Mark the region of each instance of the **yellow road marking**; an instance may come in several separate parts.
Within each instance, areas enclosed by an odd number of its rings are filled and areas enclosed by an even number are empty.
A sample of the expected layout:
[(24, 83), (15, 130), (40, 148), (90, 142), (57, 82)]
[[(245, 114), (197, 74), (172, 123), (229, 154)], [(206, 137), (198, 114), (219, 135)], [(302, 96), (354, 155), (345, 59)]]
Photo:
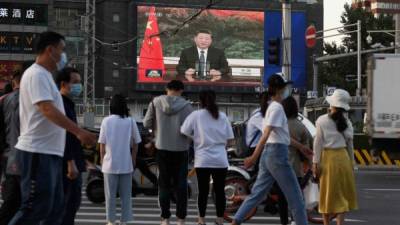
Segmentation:
[(369, 164), (371, 165), (375, 164), (374, 163), (370, 155), (369, 156), (369, 152), (365, 149), (363, 149), (362, 152), (366, 158)]
[(355, 157), (356, 157), (361, 165), (366, 165), (366, 163), (362, 156), (358, 150), (354, 150)]
[(391, 160), (389, 158), (385, 151), (381, 151), (383, 152), (381, 154), (385, 162), (385, 164), (389, 165), (393, 165)]

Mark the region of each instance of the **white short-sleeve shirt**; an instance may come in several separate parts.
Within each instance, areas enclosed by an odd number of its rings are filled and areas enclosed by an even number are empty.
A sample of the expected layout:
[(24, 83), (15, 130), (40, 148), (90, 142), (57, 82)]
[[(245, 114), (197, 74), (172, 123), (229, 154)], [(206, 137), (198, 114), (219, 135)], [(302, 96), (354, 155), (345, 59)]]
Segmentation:
[(227, 157), (226, 146), (228, 140), (234, 138), (233, 130), (227, 116), (223, 113), (219, 111), (219, 118), (216, 120), (206, 109), (202, 109), (193, 112), (188, 116), (181, 127), (181, 133), (193, 139), (194, 145), (195, 157), (194, 168), (226, 168), (229, 166)]
[(267, 143), (276, 143), (288, 145), (290, 144), (290, 136), (288, 126), (288, 122), (283, 108), (281, 104), (275, 101), (272, 101), (268, 107), (265, 117), (263, 121), (263, 130), (268, 126), (274, 127), (273, 128), (267, 141)]
[(131, 152), (131, 147), (133, 143), (137, 144), (141, 142), (141, 138), (136, 122), (133, 118), (123, 118), (117, 115), (111, 115), (103, 119), (101, 126), (98, 143), (105, 144), (105, 150), (106, 150), (102, 166), (102, 173), (119, 174), (124, 174), (133, 172), (133, 168)]
[(261, 109), (257, 109), (251, 116), (247, 123), (246, 128), (246, 144), (251, 148), (252, 148), (256, 147), (262, 135), (263, 127), (263, 116), (260, 110)]
[(19, 98), (20, 106), (20, 136), (15, 147), (20, 150), (29, 152), (56, 155), (63, 157), (65, 146), (66, 132), (65, 130), (49, 120), (39, 111), (37, 103), (45, 101), (51, 101), (54, 105), (61, 113), (65, 114), (62, 97), (58, 89), (50, 72), (39, 64), (33, 63), (24, 73), (20, 85), (20, 94)]

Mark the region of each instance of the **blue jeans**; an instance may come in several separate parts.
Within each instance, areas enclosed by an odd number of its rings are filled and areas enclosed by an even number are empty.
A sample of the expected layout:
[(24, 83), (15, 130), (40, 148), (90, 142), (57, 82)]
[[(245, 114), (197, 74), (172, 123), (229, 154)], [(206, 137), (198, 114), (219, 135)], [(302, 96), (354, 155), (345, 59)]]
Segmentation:
[(116, 220), (116, 204), (117, 190), (121, 200), (121, 217), (120, 222), (128, 222), (133, 219), (132, 212), (132, 199), (131, 201), (132, 193), (132, 173), (124, 174), (112, 174), (104, 173), (104, 187), (106, 203), (106, 217), (108, 222), (114, 223)]
[(281, 144), (267, 144), (262, 154), (260, 159), (258, 176), (249, 196), (248, 196), (239, 209), (234, 218), (235, 222), (239, 224), (244, 220), (246, 214), (253, 208), (258, 206), (264, 199), (265, 194), (269, 192), (275, 181), (278, 183), (281, 188), (288, 201), (291, 212), (297, 225), (307, 225), (307, 219), (305, 206), (301, 191), (295, 174), (288, 161), (288, 146)]
[(53, 155), (27, 152), (18, 150), (17, 156), (21, 171), (21, 205), (18, 212), (14, 216), (9, 225), (59, 225), (63, 212), (63, 200), (64, 196), (63, 191), (63, 175), (62, 177), (63, 160), (60, 156)]
[(82, 177), (81, 173), (76, 179), (72, 180), (71, 180), (64, 174), (64, 207), (63, 217), (61, 225), (72, 225), (76, 224), (74, 222), (76, 214), (80, 208), (82, 191)]

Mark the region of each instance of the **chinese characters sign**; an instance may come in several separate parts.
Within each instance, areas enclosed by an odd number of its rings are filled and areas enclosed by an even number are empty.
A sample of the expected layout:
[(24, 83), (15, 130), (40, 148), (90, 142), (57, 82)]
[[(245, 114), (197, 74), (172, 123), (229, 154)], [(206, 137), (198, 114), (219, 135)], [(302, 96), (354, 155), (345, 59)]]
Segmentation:
[(36, 39), (39, 35), (35, 33), (29, 33), (9, 32), (0, 32), (0, 53), (33, 53), (34, 51), (34, 44), (36, 40)]
[(9, 24), (38, 25), (47, 26), (47, 5), (40, 5), (24, 4), (4, 3), (0, 3), (0, 24)]

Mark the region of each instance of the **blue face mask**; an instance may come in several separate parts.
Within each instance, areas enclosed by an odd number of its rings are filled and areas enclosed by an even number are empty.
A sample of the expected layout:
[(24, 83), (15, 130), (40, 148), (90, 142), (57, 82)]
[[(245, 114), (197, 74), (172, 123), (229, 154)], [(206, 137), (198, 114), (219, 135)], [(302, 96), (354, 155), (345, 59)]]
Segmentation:
[(79, 97), (82, 91), (82, 84), (80, 83), (76, 83), (78, 84), (72, 84), (71, 86), (70, 95), (73, 97)]
[(62, 70), (67, 64), (68, 60), (67, 61), (67, 56), (65, 52), (64, 51), (61, 55), (60, 61), (57, 63), (57, 67), (58, 71)]
[(288, 98), (291, 94), (290, 88), (285, 88), (285, 89), (282, 95), (282, 99), (284, 99)]

